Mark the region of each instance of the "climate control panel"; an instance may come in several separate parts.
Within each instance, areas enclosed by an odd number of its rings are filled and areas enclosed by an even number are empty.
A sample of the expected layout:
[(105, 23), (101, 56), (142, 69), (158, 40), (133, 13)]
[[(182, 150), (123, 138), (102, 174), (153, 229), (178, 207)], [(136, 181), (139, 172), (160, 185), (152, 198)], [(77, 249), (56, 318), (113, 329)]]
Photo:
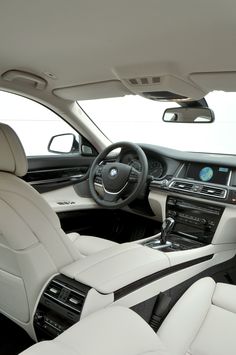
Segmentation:
[(173, 197), (169, 197), (167, 201), (166, 212), (166, 216), (171, 217), (175, 219), (175, 223), (174, 232), (184, 235), (205, 243), (210, 243), (213, 237), (223, 212), (224, 208), (220, 206), (207, 204)]

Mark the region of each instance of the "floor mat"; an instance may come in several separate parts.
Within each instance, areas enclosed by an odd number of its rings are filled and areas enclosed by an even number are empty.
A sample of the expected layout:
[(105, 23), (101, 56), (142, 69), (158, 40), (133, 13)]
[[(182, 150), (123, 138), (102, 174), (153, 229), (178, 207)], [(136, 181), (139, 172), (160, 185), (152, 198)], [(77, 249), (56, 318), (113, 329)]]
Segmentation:
[(34, 342), (28, 335), (25, 331), (13, 322), (4, 316), (0, 314), (0, 324), (1, 334), (0, 351), (0, 355), (16, 355), (18, 354), (29, 347), (34, 344)]

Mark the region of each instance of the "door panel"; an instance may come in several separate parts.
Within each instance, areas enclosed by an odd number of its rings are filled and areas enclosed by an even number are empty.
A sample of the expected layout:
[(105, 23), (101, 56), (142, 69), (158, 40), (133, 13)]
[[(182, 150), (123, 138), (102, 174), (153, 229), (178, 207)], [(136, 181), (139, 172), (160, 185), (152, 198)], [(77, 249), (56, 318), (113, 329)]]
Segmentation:
[(72, 154), (74, 155), (46, 156), (28, 157), (28, 162), (29, 168), (28, 172), (24, 178), (24, 180), (32, 185), (35, 189), (41, 193), (59, 189), (60, 188), (71, 185), (74, 185), (87, 179), (89, 169), (95, 157), (89, 157), (83, 156), (79, 154)]

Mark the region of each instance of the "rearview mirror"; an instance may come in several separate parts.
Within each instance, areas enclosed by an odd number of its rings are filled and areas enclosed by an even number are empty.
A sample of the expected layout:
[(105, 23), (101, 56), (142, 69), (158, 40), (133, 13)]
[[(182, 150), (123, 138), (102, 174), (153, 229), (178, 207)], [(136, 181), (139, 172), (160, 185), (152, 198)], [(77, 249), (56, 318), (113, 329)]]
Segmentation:
[(207, 108), (199, 107), (175, 107), (177, 108), (172, 108), (166, 109), (164, 113), (162, 118), (164, 122), (186, 123), (210, 123), (214, 121), (214, 113), (211, 109)]
[(54, 153), (65, 154), (72, 153), (78, 151), (79, 151), (79, 144), (77, 140), (76, 139), (75, 135), (71, 133), (66, 133), (68, 134), (62, 134), (53, 136), (50, 140), (48, 146), (48, 151)]

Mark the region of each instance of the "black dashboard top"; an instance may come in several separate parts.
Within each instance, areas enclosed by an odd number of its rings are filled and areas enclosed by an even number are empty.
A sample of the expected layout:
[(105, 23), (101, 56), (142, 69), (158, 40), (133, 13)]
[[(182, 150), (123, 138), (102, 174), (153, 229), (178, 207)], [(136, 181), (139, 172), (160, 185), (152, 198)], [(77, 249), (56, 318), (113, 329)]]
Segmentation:
[(216, 154), (211, 153), (193, 152), (189, 152), (177, 150), (160, 146), (155, 145), (143, 144), (139, 144), (145, 152), (150, 151), (154, 152), (160, 156), (171, 158), (179, 161), (205, 163), (209, 164), (222, 165), (236, 168), (236, 156), (234, 155)]

